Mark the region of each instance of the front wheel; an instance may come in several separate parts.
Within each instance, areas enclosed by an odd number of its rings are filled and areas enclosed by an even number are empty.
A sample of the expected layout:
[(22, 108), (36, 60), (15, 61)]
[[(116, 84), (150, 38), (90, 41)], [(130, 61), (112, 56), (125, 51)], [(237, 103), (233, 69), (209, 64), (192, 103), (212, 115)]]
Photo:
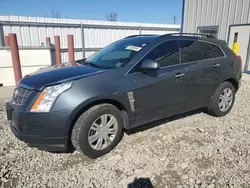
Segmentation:
[(122, 119), (120, 111), (114, 106), (110, 104), (101, 104), (92, 107), (81, 115), (76, 122), (73, 128), (71, 138), (73, 146), (80, 152), (86, 155), (91, 158), (99, 157), (107, 153), (113, 149), (119, 142), (122, 137)]
[(217, 89), (208, 106), (208, 112), (212, 115), (219, 117), (224, 116), (230, 112), (233, 106), (235, 99), (235, 93), (236, 91), (234, 86), (229, 82), (223, 82)]

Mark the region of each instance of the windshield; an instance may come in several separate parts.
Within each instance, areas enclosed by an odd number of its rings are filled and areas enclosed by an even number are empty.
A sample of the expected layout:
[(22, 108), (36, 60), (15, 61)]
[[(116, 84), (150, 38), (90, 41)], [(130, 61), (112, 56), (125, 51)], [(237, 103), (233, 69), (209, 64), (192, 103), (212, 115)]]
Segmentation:
[(152, 39), (156, 37), (150, 36), (146, 37), (133, 37), (124, 39), (116, 42), (106, 47), (102, 50), (93, 55), (86, 60), (86, 64), (100, 68), (104, 68), (108, 69), (117, 68), (121, 67), (127, 64), (142, 48), (152, 40)]

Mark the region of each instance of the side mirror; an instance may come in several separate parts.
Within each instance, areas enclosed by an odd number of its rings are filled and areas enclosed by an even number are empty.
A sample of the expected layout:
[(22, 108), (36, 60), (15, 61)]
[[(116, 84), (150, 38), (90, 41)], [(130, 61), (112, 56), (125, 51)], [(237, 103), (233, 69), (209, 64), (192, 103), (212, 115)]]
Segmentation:
[(160, 64), (152, 60), (145, 59), (142, 63), (140, 67), (142, 68), (140, 69), (147, 70), (156, 70), (160, 68)]

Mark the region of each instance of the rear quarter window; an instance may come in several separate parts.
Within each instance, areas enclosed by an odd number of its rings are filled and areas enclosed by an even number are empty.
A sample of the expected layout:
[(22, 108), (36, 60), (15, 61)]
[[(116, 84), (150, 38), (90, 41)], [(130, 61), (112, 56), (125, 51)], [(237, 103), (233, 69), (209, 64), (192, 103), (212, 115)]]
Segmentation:
[(210, 44), (212, 56), (213, 58), (224, 57), (224, 54), (219, 46), (211, 44)]

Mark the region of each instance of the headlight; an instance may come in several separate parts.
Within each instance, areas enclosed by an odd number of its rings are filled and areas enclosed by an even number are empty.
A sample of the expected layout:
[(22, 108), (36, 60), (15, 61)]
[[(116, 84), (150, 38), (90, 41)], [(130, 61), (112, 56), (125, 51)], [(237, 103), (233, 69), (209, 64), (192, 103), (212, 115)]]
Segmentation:
[(70, 83), (68, 82), (69, 83), (64, 83), (57, 85), (46, 87), (41, 93), (33, 105), (30, 111), (33, 112), (49, 112), (52, 106), (59, 95), (70, 88), (72, 84), (70, 81)]

